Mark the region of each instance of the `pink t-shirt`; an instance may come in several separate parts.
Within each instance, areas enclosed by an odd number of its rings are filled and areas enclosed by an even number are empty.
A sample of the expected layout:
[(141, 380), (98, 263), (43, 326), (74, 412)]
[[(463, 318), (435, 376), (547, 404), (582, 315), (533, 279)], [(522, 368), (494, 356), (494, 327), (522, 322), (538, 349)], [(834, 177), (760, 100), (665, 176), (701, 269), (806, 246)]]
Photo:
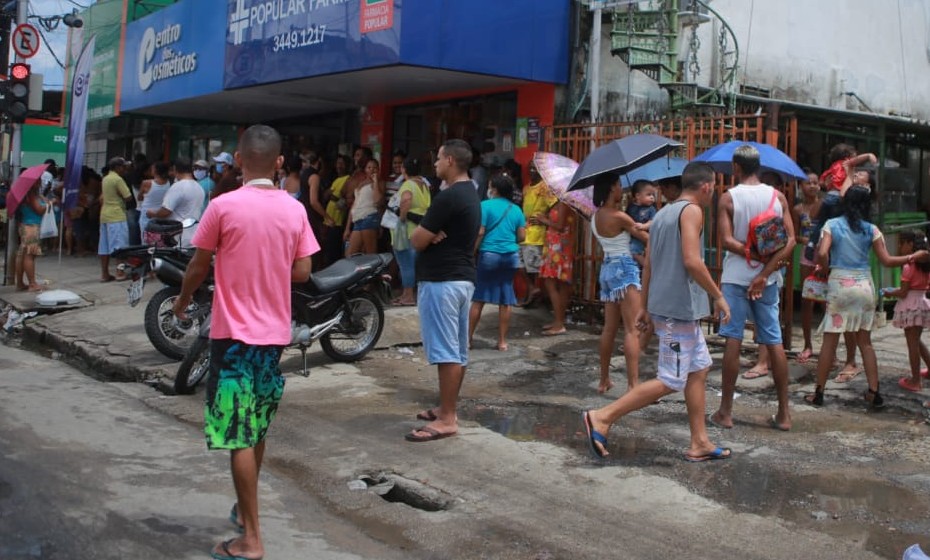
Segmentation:
[(211, 339), (230, 338), (254, 345), (285, 345), (290, 342), (291, 302), (291, 270), (294, 261), (320, 251), (320, 247), (311, 230), (304, 207), (285, 191), (245, 186), (211, 200), (201, 219), (192, 244), (198, 248), (215, 252), (215, 290), (211, 323)]
[(905, 281), (909, 282), (909, 290), (913, 290), (926, 291), (930, 282), (930, 276), (928, 273), (921, 271), (915, 264), (909, 263), (904, 265), (901, 275), (901, 282)]

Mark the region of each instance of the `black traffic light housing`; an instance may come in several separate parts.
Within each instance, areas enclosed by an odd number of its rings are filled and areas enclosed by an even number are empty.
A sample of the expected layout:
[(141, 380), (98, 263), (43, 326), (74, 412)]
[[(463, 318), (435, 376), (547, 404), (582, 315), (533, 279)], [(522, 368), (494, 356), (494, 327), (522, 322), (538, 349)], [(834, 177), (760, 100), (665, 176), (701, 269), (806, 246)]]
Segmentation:
[(28, 112), (29, 93), (29, 86), (31, 73), (31, 69), (30, 65), (22, 63), (15, 63), (10, 65), (9, 74), (9, 79), (6, 87), (4, 109), (14, 123), (21, 123), (25, 122)]

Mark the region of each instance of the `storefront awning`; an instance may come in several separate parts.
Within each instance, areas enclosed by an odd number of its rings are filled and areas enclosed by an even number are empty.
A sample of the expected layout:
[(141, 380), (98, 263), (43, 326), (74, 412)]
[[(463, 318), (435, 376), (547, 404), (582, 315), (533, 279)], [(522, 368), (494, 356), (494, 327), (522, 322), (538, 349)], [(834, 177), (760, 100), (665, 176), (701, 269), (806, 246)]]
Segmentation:
[(302, 117), (349, 109), (357, 109), (374, 104), (390, 104), (422, 97), (510, 87), (528, 82), (511, 78), (410, 66), (392, 66), (260, 85), (219, 92), (143, 108), (137, 111), (124, 111), (124, 114), (141, 114), (160, 117), (246, 124)]

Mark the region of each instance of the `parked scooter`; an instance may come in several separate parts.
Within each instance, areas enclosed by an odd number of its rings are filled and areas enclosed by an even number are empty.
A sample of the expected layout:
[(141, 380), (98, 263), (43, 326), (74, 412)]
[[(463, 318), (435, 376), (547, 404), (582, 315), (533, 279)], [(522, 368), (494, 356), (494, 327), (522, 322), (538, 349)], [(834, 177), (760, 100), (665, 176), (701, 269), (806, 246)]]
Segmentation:
[(130, 277), (128, 301), (130, 306), (136, 306), (142, 298), (144, 284), (150, 272), (154, 271), (156, 278), (164, 284), (163, 288), (154, 294), (146, 306), (144, 324), (147, 336), (157, 350), (167, 357), (176, 360), (183, 359), (188, 349), (197, 338), (202, 323), (209, 314), (212, 298), (213, 279), (211, 273), (194, 295), (188, 310), (188, 320), (179, 322), (172, 312), (173, 305), (179, 295), (186, 268), (193, 256), (195, 248), (180, 248), (178, 241), (184, 226), (181, 222), (169, 220), (152, 220), (147, 227), (146, 236), (150, 244), (127, 247), (113, 252), (112, 257), (125, 261), (118, 268)]
[[(393, 258), (389, 252), (375, 255), (359, 255), (340, 260), (323, 270), (312, 275), (309, 281), (303, 284), (293, 284), (291, 294), (292, 322), (290, 347), (296, 347), (301, 351), (303, 359), (303, 375), (308, 377), (307, 351), (317, 339), (324, 352), (335, 361), (352, 362), (360, 359), (368, 353), (380, 339), (384, 321), (384, 305), (390, 298), (390, 277), (384, 273)], [(174, 387), (177, 394), (190, 394), (209, 371), (210, 359), (210, 346), (209, 342), (210, 324), (207, 317), (200, 330), (200, 335), (185, 356), (176, 375)]]

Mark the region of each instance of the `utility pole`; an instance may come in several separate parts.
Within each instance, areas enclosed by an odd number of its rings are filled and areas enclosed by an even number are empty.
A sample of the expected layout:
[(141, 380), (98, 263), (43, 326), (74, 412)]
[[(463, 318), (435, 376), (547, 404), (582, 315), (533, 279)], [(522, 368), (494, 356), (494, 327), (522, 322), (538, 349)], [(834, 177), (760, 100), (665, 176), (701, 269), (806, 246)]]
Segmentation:
[[(15, 213), (8, 213), (7, 249), (5, 262), (6, 266), (6, 272), (3, 284), (10, 285), (15, 282), (14, 276), (15, 266), (15, 258), (17, 247), (17, 227)], [(10, 155), (11, 183), (19, 176), (21, 169), (22, 141), (22, 124), (12, 122), (11, 151)], [(17, 0), (16, 7), (16, 17), (15, 21), (17, 25), (27, 22), (28, 10), (28, 0)], [(15, 62), (23, 62), (22, 58), (16, 53)]]

